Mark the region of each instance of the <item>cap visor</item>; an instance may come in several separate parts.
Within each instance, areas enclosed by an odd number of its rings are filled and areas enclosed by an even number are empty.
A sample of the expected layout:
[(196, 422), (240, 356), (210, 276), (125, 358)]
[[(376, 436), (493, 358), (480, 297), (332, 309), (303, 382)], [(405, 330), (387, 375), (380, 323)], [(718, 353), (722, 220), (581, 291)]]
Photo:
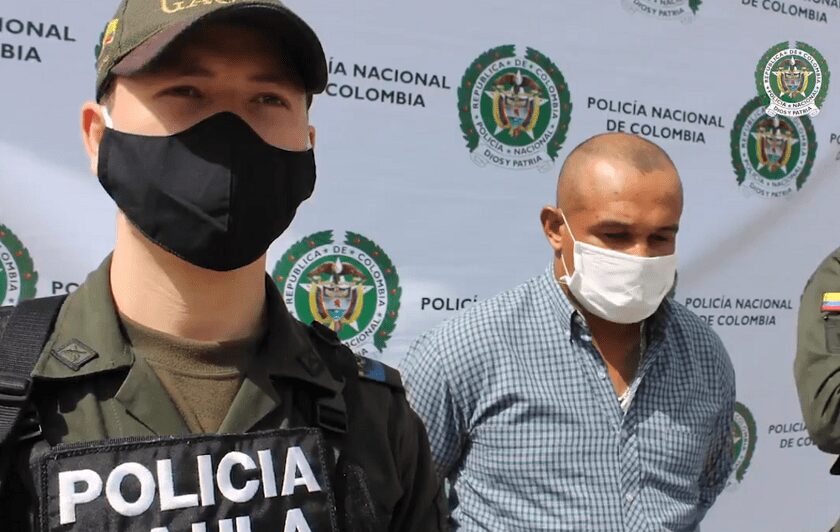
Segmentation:
[(321, 44), (315, 33), (301, 18), (283, 6), (253, 5), (232, 5), (223, 7), (189, 20), (169, 26), (149, 37), (120, 60), (111, 70), (112, 75), (127, 76), (139, 73), (151, 65), (180, 37), (201, 23), (242, 16), (255, 17), (259, 28), (273, 28), (277, 30), (277, 37), (286, 52), (290, 53), (294, 66), (298, 69), (308, 93), (320, 93), (325, 89), (327, 81), (327, 69), (326, 58)]

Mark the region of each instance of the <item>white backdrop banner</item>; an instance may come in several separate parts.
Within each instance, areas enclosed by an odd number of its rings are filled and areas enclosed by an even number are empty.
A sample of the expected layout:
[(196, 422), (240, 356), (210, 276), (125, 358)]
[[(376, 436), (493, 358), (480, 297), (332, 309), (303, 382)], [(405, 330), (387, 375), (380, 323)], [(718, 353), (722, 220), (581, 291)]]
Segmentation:
[[(679, 242), (679, 282), (675, 297), (709, 323), (727, 344), (738, 376), (738, 411), (733, 422), (738, 468), (703, 527), (707, 531), (825, 532), (840, 514), (840, 479), (827, 474), (833, 457), (820, 453), (806, 436), (792, 378), (796, 312), (804, 283), (821, 259), (840, 243), (832, 214), (840, 196), (840, 80), (831, 80), (832, 67), (840, 65), (840, 0), (654, 0), (478, 1), (288, 0), (321, 36), (330, 61), (331, 82), (325, 94), (315, 99), (312, 121), (318, 129), (316, 193), (269, 252), (269, 268), (290, 310), (301, 319), (328, 322), (356, 350), (395, 365), (418, 334), (463, 309), (542, 272), (552, 256), (539, 228), (539, 208), (552, 202), (558, 169), (571, 148), (589, 136), (609, 130), (638, 133), (660, 144), (674, 159), (684, 180), (686, 205)], [(90, 171), (79, 136), (79, 107), (93, 96), (95, 51), (116, 0), (0, 0), (0, 303), (73, 291), (113, 246), (115, 208)], [(321, 295), (339, 267), (353, 297), (332, 304)], [(200, 0), (158, 0), (180, 5)]]

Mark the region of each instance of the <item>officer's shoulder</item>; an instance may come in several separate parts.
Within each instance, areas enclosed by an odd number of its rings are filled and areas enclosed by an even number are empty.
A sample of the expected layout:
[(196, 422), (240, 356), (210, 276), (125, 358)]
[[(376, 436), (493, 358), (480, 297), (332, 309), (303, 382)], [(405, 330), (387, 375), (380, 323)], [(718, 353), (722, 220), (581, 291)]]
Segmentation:
[(4, 332), (7, 324), (15, 308), (11, 306), (0, 306), (0, 338), (2, 338)]
[(386, 386), (396, 391), (403, 391), (404, 387), (399, 372), (395, 369), (379, 361), (354, 353), (342, 342), (334, 331), (320, 323), (316, 321), (307, 326), (315, 341), (326, 344), (332, 348), (332, 355), (326, 355), (333, 360), (327, 360), (327, 363), (333, 362), (335, 368), (346, 377), (357, 378), (360, 382)]
[(806, 282), (805, 287), (806, 290), (818, 277), (829, 279), (832, 277), (840, 277), (840, 248), (837, 248), (822, 260)]

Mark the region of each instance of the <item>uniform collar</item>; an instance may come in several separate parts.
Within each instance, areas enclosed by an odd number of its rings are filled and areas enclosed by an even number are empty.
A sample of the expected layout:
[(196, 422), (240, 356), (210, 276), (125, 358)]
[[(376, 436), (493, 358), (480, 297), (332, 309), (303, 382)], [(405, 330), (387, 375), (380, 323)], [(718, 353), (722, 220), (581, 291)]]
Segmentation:
[[(134, 365), (135, 357), (122, 330), (111, 293), (110, 276), (110, 255), (65, 302), (58, 316), (53, 334), (48, 341), (32, 374), (37, 379), (61, 379), (78, 378), (103, 372), (129, 368)], [(267, 336), (246, 376), (262, 371), (274, 378), (286, 378), (302, 381), (332, 392), (341, 391), (343, 384), (332, 376), (304, 326), (290, 315), (275, 285), (270, 278), (266, 277), (267, 310), (269, 323)], [(76, 370), (62, 361), (61, 350), (73, 344), (95, 356)]]
[[(134, 361), (134, 357), (123, 335), (111, 293), (110, 280), (111, 257), (109, 255), (97, 269), (90, 273), (85, 282), (72, 294), (68, 297), (59, 313), (52, 336), (47, 342), (39, 360), (32, 374), (35, 378), (52, 379), (77, 378), (102, 372), (130, 367)], [(95, 357), (76, 370), (68, 366), (62, 359), (61, 354), (62, 350), (75, 343), (77, 348), (88, 352)]]
[(344, 384), (332, 376), (319, 352), (313, 344), (309, 328), (291, 316), (281, 298), (278, 289), (268, 275), (266, 279), (267, 307), (269, 319), (269, 330), (264, 345), (253, 365), (263, 368), (273, 378), (288, 378), (306, 382), (333, 392), (339, 392)]

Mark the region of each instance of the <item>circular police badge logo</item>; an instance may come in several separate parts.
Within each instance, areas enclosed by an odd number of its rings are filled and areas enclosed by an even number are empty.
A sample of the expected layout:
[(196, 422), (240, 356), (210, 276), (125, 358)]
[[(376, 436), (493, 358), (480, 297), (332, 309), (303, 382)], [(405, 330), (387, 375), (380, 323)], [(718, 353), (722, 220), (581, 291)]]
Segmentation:
[(684, 23), (693, 21), (702, 1), (700, 0), (622, 0), (622, 4), (625, 9), (632, 13), (639, 12), (652, 17), (669, 20), (679, 20)]
[(550, 171), (567, 135), (572, 105), (568, 88), (561, 72), (549, 58), (532, 48), (526, 48), (525, 57), (516, 56), (514, 45), (503, 45), (489, 50), (476, 59), (465, 72), (458, 90), (458, 104), (461, 127), (473, 161), (481, 167), (491, 164), (502, 168), (526, 170), (536, 168), (542, 171)]
[(756, 447), (757, 436), (756, 423), (751, 413), (747, 407), (740, 402), (736, 402), (732, 425), (733, 451), (734, 464), (732, 473), (728, 483), (728, 487), (733, 487), (737, 484), (741, 483), (748, 469)]
[(767, 51), (759, 62), (756, 73), (756, 81), (758, 90), (766, 109), (766, 113), (772, 117), (777, 115), (796, 117), (807, 115), (813, 117), (818, 114), (828, 92), (829, 72), (826, 61), (817, 50), (803, 42), (798, 42), (792, 47), (786, 42), (782, 42)]
[(36, 294), (36, 286), (38, 275), (34, 269), (34, 265), (28, 251), (17, 237), (5, 226), (0, 223), (0, 306), (14, 305), (23, 300), (34, 298)]
[(814, 130), (809, 117), (767, 116), (759, 98), (754, 98), (743, 107), (736, 118), (731, 135), (732, 161), (739, 185), (747, 184), (749, 189), (765, 197), (783, 197), (802, 187), (810, 174), (816, 156), (817, 144)]
[(401, 291), (398, 274), (390, 259), (378, 245), (358, 233), (346, 232), (344, 242), (336, 242), (331, 231), (322, 231), (303, 238), (286, 251), (274, 269), (273, 277), (289, 310), (296, 318), (305, 323), (318, 321), (336, 332), (341, 340), (360, 354), (365, 354), (371, 345), (379, 352), (383, 351), (394, 330), (399, 310)]

